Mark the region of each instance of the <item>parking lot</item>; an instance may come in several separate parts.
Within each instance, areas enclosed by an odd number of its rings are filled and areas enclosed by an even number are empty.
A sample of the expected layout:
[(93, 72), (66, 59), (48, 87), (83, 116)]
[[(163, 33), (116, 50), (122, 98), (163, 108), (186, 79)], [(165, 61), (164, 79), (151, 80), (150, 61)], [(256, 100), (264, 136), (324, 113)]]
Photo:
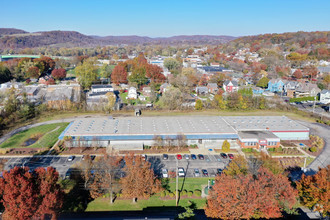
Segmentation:
[[(197, 157), (195, 160), (191, 159), (191, 155), (189, 155), (189, 159), (185, 159), (184, 155), (181, 156), (184, 157), (180, 160), (177, 159), (176, 155), (168, 155), (168, 159), (164, 160), (162, 155), (147, 155), (147, 159), (151, 164), (152, 169), (154, 170), (157, 175), (162, 176), (162, 169), (166, 169), (170, 172), (175, 172), (177, 167), (181, 167), (185, 169), (186, 177), (195, 177), (194, 169), (198, 169), (200, 173), (199, 177), (203, 177), (201, 169), (206, 169), (208, 172), (208, 176), (212, 177), (216, 175), (218, 169), (223, 169), (227, 166), (231, 159), (226, 159), (222, 158), (219, 154), (210, 154), (208, 155), (204, 155), (204, 159), (202, 160)], [(9, 170), (15, 166), (28, 167), (32, 170), (36, 169), (38, 167), (47, 167), (52, 166), (58, 171), (60, 176), (64, 178), (69, 168), (74, 164), (82, 160), (82, 156), (75, 156), (74, 161), (69, 161), (68, 158), (70, 156), (37, 156), (35, 157), (15, 157), (1, 158), (0, 160), (7, 160), (5, 166), (5, 170)]]
[(1, 160), (8, 160), (5, 165), (5, 170), (9, 170), (15, 166), (28, 167), (32, 170), (36, 169), (38, 167), (48, 167), (50, 166), (55, 167), (61, 177), (64, 177), (68, 169), (75, 163), (80, 161), (81, 160), (81, 156), (76, 156), (73, 161), (68, 161), (68, 156), (63, 157), (55, 156), (50, 156), (42, 157), (38, 156), (40, 157), (17, 157), (1, 158)]

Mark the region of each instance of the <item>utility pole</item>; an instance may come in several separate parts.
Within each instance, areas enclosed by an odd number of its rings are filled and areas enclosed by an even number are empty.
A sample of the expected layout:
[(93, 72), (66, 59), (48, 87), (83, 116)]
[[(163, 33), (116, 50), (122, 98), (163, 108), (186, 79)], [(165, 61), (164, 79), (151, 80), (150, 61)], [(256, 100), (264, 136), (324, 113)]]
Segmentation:
[(176, 159), (176, 206), (178, 206), (178, 159)]
[(315, 110), (316, 97), (315, 95), (314, 99), (313, 110), (313, 115)]

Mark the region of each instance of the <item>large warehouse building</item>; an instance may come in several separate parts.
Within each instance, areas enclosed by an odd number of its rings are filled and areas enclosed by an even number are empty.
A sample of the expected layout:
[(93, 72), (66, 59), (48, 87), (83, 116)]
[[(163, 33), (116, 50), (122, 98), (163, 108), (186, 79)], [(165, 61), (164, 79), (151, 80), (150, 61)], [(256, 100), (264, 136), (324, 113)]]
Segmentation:
[(187, 145), (196, 144), (200, 147), (209, 148), (221, 148), (223, 141), (228, 140), (232, 147), (249, 147), (258, 148), (279, 146), (279, 140), (305, 140), (309, 139), (309, 129), (306, 127), (284, 116), (231, 116), (227, 117), (215, 116), (179, 116), (175, 117), (122, 117), (114, 118), (110, 117), (98, 118), (88, 118), (78, 119), (68, 125), (59, 138), (71, 142), (72, 146), (104, 146), (102, 147), (110, 146), (120, 149), (142, 149), (146, 145), (176, 145), (179, 141), (186, 140)]

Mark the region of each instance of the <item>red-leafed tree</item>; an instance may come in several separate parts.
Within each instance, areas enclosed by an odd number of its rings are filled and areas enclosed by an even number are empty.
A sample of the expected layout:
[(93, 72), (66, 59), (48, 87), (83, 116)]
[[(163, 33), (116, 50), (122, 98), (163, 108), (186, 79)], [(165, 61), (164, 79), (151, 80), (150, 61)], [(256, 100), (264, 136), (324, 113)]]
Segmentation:
[(297, 79), (301, 79), (303, 76), (302, 71), (299, 69), (298, 69), (293, 73), (293, 77)]
[(330, 216), (330, 164), (325, 168), (320, 168), (316, 174), (309, 176), (303, 174), (301, 180), (297, 184), (297, 188), (299, 193), (300, 199), (301, 204), (308, 207), (308, 208), (313, 209), (320, 212), (324, 216)]
[(146, 66), (146, 77), (150, 78), (151, 82), (160, 83), (161, 83), (165, 82), (166, 78), (162, 73), (163, 72), (162, 68), (156, 65), (148, 64)]
[(38, 186), (38, 207), (35, 216), (41, 217), (42, 219), (47, 215), (51, 216), (55, 219), (63, 204), (64, 194), (60, 186), (57, 182), (58, 182), (59, 175), (57, 171), (52, 167), (47, 167), (47, 169), (39, 168), (35, 170), (36, 176), (38, 177), (37, 182)]
[(137, 198), (149, 198), (153, 194), (159, 192), (161, 189), (161, 182), (156, 177), (153, 170), (152, 170), (148, 161), (144, 161), (141, 156), (135, 156), (134, 154), (130, 154), (125, 156), (125, 162), (126, 166), (124, 169), (126, 176), (120, 179), (120, 181), (122, 188), (122, 193), (124, 197), (133, 199), (135, 203)]
[(303, 68), (303, 72), (304, 72), (307, 77), (308, 75), (308, 79), (309, 77), (310, 79), (316, 76), (318, 72), (318, 69), (314, 66), (311, 65), (307, 66)]
[(57, 80), (62, 79), (66, 77), (66, 70), (62, 68), (58, 68), (60, 69), (56, 69), (52, 70), (51, 74), (54, 79)]
[(55, 84), (55, 80), (53, 78), (49, 78), (46, 82), (47, 85), (54, 85)]
[(118, 85), (121, 83), (127, 83), (127, 73), (125, 69), (126, 68), (121, 65), (117, 65), (113, 70), (111, 75), (111, 79), (112, 83), (114, 83)]
[(223, 173), (216, 178), (216, 182), (211, 191), (205, 208), (205, 212), (208, 217), (225, 219), (256, 218), (278, 218), (282, 216), (281, 212), (287, 208), (291, 209), (296, 201), (297, 192), (292, 188), (288, 179), (281, 174), (275, 175), (267, 169), (262, 167), (258, 171), (257, 175), (251, 175), (253, 174), (230, 176)]
[(40, 75), (39, 68), (35, 66), (31, 67), (30, 67), (26, 73), (27, 76), (31, 78), (39, 78)]
[(37, 58), (39, 59), (34, 59), (33, 61), (36, 65), (37, 66), (38, 66), (41, 73), (42, 74), (47, 73), (49, 71), (53, 70), (55, 66), (55, 62), (52, 58), (44, 56), (45, 57)]
[(58, 173), (54, 170), (56, 169), (48, 167), (46, 171), (43, 167), (38, 169), (33, 173), (29, 172), (29, 167), (22, 168), (20, 167), (16, 167), (8, 171), (3, 173), (3, 178), (0, 179), (0, 186), (2, 198), (2, 202), (5, 209), (4, 216), (3, 214), (4, 219), (44, 219), (46, 215), (50, 216), (54, 219), (62, 206), (63, 200), (63, 193), (58, 183)]
[(143, 53), (140, 53), (136, 59), (135, 57), (137, 64), (140, 66), (148, 64), (147, 63), (147, 59), (145, 57)]

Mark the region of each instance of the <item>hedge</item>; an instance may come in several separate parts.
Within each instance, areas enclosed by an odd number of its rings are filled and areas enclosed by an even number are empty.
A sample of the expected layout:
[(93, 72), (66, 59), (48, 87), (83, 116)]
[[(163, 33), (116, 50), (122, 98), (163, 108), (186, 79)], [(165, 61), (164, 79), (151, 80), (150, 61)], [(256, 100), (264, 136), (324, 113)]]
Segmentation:
[[(300, 98), (290, 98), (289, 102), (292, 103), (290, 102), (295, 102), (310, 101), (314, 101), (315, 97), (302, 97)], [(316, 97), (316, 100), (318, 100), (318, 97)]]

